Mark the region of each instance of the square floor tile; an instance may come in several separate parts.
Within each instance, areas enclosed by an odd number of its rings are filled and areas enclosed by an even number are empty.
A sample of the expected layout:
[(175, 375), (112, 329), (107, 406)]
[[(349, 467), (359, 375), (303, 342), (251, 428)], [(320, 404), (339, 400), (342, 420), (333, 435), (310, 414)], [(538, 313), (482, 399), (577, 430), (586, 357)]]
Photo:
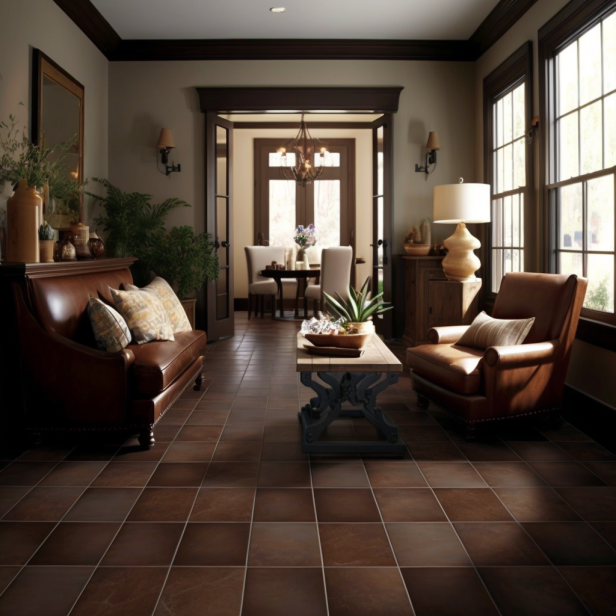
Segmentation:
[(561, 567), (560, 571), (581, 599), (590, 610), (593, 615), (600, 616), (608, 616), (614, 613), (614, 606), (616, 606), (616, 585), (614, 581), (616, 577), (616, 567)]
[(606, 483), (612, 486), (616, 486), (616, 462), (589, 461), (585, 461), (583, 465), (589, 469)]
[(375, 488), (418, 487), (426, 487), (427, 484), (416, 463), (412, 461), (401, 461), (367, 461), (364, 463), (371, 485)]
[(551, 442), (510, 442), (509, 445), (523, 460), (530, 461), (571, 461), (571, 456), (559, 446)]
[(398, 563), (401, 567), (410, 566), (428, 567), (433, 566), (473, 566), (463, 546), (449, 523), (428, 523), (387, 523), (386, 528)]
[(440, 504), (430, 489), (424, 488), (381, 488), (373, 490), (384, 522), (431, 522), (446, 521), (447, 519)]
[(70, 616), (111, 616), (115, 615), (140, 616), (150, 616), (155, 606), (167, 572), (166, 568), (153, 567), (141, 568), (134, 567), (126, 568), (105, 567), (97, 569), (84, 591)]
[(209, 462), (213, 455), (216, 444), (215, 442), (185, 441), (176, 441), (170, 444), (163, 458), (163, 462)]
[(200, 487), (209, 464), (195, 462), (191, 463), (186, 462), (160, 463), (147, 485), (150, 487)]
[(240, 441), (219, 441), (213, 456), (213, 461), (235, 461), (240, 462), (255, 461), (259, 461), (261, 456), (262, 442)]
[(220, 437), (221, 441), (255, 441), (259, 442), (263, 441), (264, 429), (263, 425), (252, 423), (227, 423)]
[(545, 483), (529, 465), (523, 462), (501, 462), (495, 463), (485, 462), (476, 462), (474, 467), (488, 484), (493, 487), (529, 487), (542, 486), (546, 485)]
[(292, 489), (258, 488), (254, 512), (254, 521), (261, 522), (312, 522), (316, 520), (312, 493), (311, 489)]
[(35, 487), (26, 495), (10, 510), (6, 513), (3, 519), (8, 520), (37, 521), (59, 521), (78, 499), (84, 491), (84, 487)]
[(322, 569), (318, 568), (309, 569), (301, 568), (249, 568), (247, 572), (242, 616), (310, 616), (327, 616), (327, 611)]
[(593, 442), (578, 442), (570, 443), (559, 443), (559, 446), (575, 459), (581, 461), (616, 461), (616, 455), (606, 449), (598, 444)]
[(40, 482), (56, 465), (56, 462), (14, 462), (0, 471), (0, 486), (33, 486)]
[(214, 425), (192, 425), (188, 426), (184, 426), (180, 431), (175, 441), (194, 441), (216, 443), (221, 435), (222, 427)]
[(497, 616), (498, 612), (474, 569), (470, 568), (454, 568), (441, 567), (437, 568), (408, 568), (402, 569), (402, 574), (414, 607), (416, 616), (481, 616)]
[(239, 616), (242, 600), (245, 572), (245, 568), (191, 568), (173, 567), (170, 572), (154, 616), (168, 616), (172, 615), (191, 616)]
[(125, 523), (101, 562), (102, 566), (122, 567), (131, 566), (161, 566), (170, 565), (185, 525), (178, 523), (161, 523)]
[(145, 488), (127, 518), (128, 521), (158, 521), (181, 522), (187, 520), (197, 493), (197, 488)]
[(488, 522), (481, 523), (455, 523), (454, 527), (470, 556), (475, 566), (537, 566), (550, 564), (544, 555), (518, 523)]
[(472, 443), (460, 442), (456, 443), (458, 447), (470, 462), (509, 461), (520, 461), (519, 456), (505, 443), (499, 439), (482, 439)]
[(315, 488), (348, 487), (369, 487), (369, 482), (363, 465), (360, 460), (347, 462), (346, 461), (336, 462), (315, 462), (311, 464), (312, 481)]
[(253, 507), (255, 496), (255, 488), (203, 488), (199, 492), (190, 517), (192, 522), (219, 522), (230, 521), (237, 522), (251, 522)]
[(211, 462), (208, 468), (206, 476), (202, 483), (203, 487), (253, 487), (257, 485), (257, 478), (259, 470), (259, 462)]
[(476, 488), (462, 488), (458, 489), (446, 488), (437, 488), (435, 493), (451, 522), (460, 521), (508, 521), (512, 519), (510, 515), (491, 490)]
[(466, 461), (466, 458), (454, 444), (450, 442), (407, 442), (408, 447), (414, 459), (418, 461)]
[(185, 426), (200, 425), (224, 425), (230, 412), (226, 410), (211, 410), (207, 411), (195, 410), (189, 417), (186, 422)]
[(329, 566), (395, 566), (395, 561), (384, 528), (382, 524), (358, 524), (319, 524), (319, 528), (324, 565)]
[(65, 565), (96, 566), (115, 536), (120, 527), (120, 523), (69, 523), (59, 524), (30, 561), (29, 565)]
[(580, 463), (575, 461), (530, 461), (529, 464), (533, 469), (548, 485), (558, 487), (599, 486), (607, 485), (593, 473)]
[(112, 460), (96, 478), (91, 485), (94, 487), (142, 487), (146, 484), (157, 466), (157, 462), (113, 462)]
[(616, 549), (616, 522), (596, 522), (591, 524), (612, 547)]
[(575, 512), (553, 488), (543, 487), (536, 488), (495, 488), (494, 491), (510, 512), (518, 521), (534, 521), (539, 522), (546, 521), (579, 521), (580, 517)]
[(32, 488), (28, 486), (12, 486), (8, 487), (0, 487), (0, 517), (4, 516), (4, 514), (13, 508)]
[(173, 564), (177, 566), (244, 566), (246, 562), (250, 525), (241, 523), (188, 523)]
[(100, 462), (77, 461), (73, 462), (62, 462), (55, 467), (48, 475), (43, 478), (39, 485), (47, 487), (54, 486), (81, 486), (85, 487), (90, 485), (104, 468), (107, 462)]
[(612, 487), (580, 487), (578, 488), (560, 488), (556, 490), (561, 497), (579, 514), (588, 521), (616, 521), (616, 488)]
[(588, 613), (571, 589), (555, 568), (551, 567), (497, 567), (479, 569), (479, 573), (500, 610), (502, 616), (572, 616), (588, 616)]
[(285, 487), (292, 488), (306, 488), (311, 486), (310, 469), (309, 464), (305, 462), (261, 462), (258, 483), (258, 487), (276, 487), (281, 488)]
[(413, 616), (413, 611), (402, 579), (398, 570), (393, 568), (329, 568), (325, 570), (329, 611), (330, 616)]
[(0, 545), (3, 547), (0, 550), (0, 566), (25, 565), (33, 554), (42, 544), (55, 527), (55, 523), (49, 522), (36, 523), (28, 522), (0, 522)]
[(123, 521), (141, 493), (141, 488), (91, 488), (86, 490), (65, 517), (63, 521)]
[(468, 488), (481, 487), (485, 488), (487, 485), (480, 475), (476, 472), (472, 465), (468, 463), (449, 463), (419, 462), (419, 466), (429, 485), (433, 487), (440, 487), (459, 488), (466, 487)]
[(323, 522), (380, 522), (381, 518), (372, 493), (371, 489), (339, 488), (329, 488), (325, 489), (314, 489), (314, 495), (318, 521)]
[(300, 566), (322, 566), (317, 525), (313, 523), (263, 522), (255, 522), (252, 526), (248, 562), (248, 567), (277, 566), (287, 567)]

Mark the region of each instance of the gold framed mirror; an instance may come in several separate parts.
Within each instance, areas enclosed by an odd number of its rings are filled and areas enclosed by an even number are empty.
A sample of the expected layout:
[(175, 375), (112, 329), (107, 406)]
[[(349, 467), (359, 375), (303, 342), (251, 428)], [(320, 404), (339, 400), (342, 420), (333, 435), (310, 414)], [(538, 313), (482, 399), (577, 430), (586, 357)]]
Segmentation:
[(80, 187), (83, 182), (84, 120), (84, 86), (41, 51), (33, 49), (33, 85), (32, 140), (36, 143), (43, 143), (49, 147), (75, 140), (68, 150), (57, 150), (52, 156), (63, 157), (62, 164), (66, 169), (66, 183), (60, 180), (58, 188), (50, 188), (51, 192), (56, 191), (57, 195), (49, 194), (45, 204), (47, 218), (55, 213), (66, 217), (51, 225), (57, 228), (66, 228), (69, 222), (79, 222), (83, 219), (82, 193), (70, 194), (75, 179)]

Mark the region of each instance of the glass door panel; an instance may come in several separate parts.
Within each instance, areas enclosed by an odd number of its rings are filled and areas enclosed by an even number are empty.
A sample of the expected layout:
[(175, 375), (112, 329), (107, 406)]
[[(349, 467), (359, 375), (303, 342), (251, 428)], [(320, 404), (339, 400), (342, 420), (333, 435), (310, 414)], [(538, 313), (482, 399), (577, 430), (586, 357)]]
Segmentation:
[(269, 240), (269, 245), (289, 247), (293, 245), (293, 232), (296, 227), (296, 182), (292, 180), (269, 180), (269, 235), (267, 239)]
[(317, 180), (314, 186), (314, 224), (317, 231), (318, 244), (321, 248), (334, 247), (340, 246), (341, 228), (341, 211), (340, 180)]

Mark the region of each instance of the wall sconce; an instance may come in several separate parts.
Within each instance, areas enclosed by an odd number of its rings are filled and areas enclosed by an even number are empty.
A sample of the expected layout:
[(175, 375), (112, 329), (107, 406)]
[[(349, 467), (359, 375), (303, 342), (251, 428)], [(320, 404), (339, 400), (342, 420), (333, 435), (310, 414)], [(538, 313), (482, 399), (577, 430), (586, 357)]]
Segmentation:
[(156, 146), (161, 155), (161, 161), (165, 168), (165, 174), (168, 175), (173, 172), (181, 172), (181, 164), (176, 165), (172, 163), (171, 167), (168, 164), (168, 159), (171, 149), (175, 148), (175, 146), (172, 135), (171, 130), (167, 128), (162, 128), (160, 134), (157, 146)]
[(440, 149), (440, 146), (437, 132), (431, 131), (429, 134), (427, 143), (425, 148), (426, 152), (425, 166), (415, 165), (415, 172), (423, 172), (427, 175), (433, 171), (435, 167), (430, 171), (428, 167), (432, 165), (436, 166), (436, 151)]
[(527, 131), (526, 136), (527, 143), (531, 144), (539, 129), (539, 121), (540, 119), (538, 115), (532, 118), (531, 125), (530, 129)]

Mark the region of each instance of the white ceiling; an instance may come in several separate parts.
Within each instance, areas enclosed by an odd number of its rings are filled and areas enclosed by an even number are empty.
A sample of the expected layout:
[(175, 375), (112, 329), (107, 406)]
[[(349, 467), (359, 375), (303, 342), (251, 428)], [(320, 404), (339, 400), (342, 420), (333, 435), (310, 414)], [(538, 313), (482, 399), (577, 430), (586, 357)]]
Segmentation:
[[(494, 7), (499, 0), (354, 0), (91, 0), (95, 6), (119, 35), (123, 39), (278, 39), (291, 38), (320, 39), (354, 39), (467, 40)], [(286, 6), (286, 12), (279, 14), (270, 13), (269, 7)]]

